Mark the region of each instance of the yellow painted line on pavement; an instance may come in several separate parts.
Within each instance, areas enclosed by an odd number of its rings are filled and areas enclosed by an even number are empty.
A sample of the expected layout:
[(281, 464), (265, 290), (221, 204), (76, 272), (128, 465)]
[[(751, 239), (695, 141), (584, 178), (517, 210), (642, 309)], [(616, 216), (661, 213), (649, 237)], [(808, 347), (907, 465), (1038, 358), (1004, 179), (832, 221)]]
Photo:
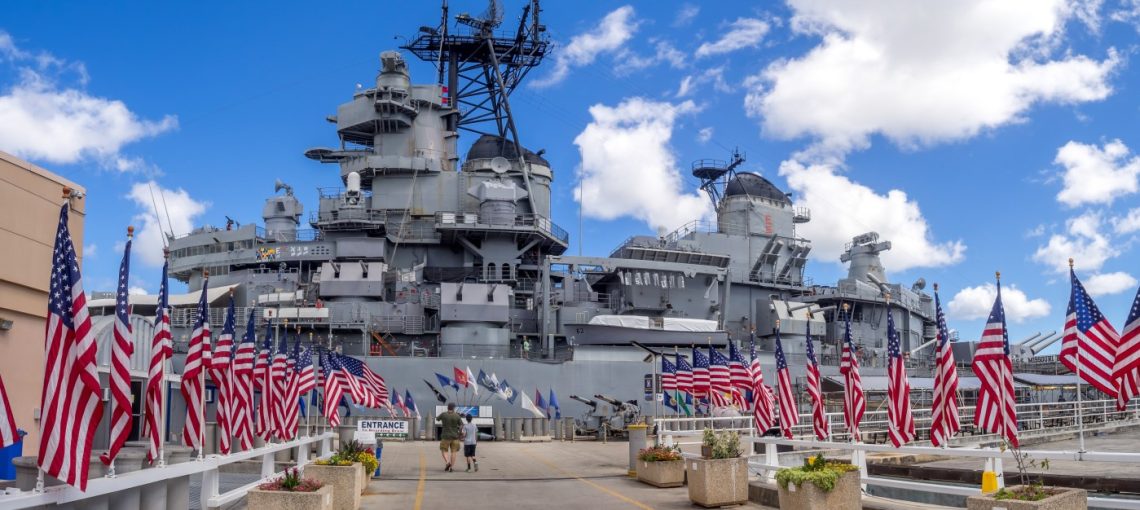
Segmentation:
[(598, 490), (610, 495), (643, 510), (653, 510), (651, 507), (592, 481), (581, 477), (564, 469), (557, 465), (531, 452), (527, 451), (527, 455), (535, 459), (553, 469), (593, 487)]
[(419, 454), (420, 467), (419, 472), (419, 477), (416, 494), (414, 505), (414, 510), (421, 510), (423, 500), (426, 478), (426, 459), (422, 451)]

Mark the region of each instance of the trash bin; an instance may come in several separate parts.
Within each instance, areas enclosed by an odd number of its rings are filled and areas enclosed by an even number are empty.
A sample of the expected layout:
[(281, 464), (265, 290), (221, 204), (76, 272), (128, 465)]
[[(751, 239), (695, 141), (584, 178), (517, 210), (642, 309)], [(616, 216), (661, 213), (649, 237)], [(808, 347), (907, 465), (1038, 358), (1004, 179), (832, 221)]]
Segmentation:
[(383, 442), (379, 440), (375, 450), (378, 465), (372, 477), (377, 478), (381, 476), (382, 458)]
[(4, 448), (0, 449), (0, 479), (5, 480), (16, 480), (16, 470), (13, 461), (16, 458), (22, 456), (22, 439), (27, 433), (21, 429), (17, 429), (17, 438), (14, 443)]

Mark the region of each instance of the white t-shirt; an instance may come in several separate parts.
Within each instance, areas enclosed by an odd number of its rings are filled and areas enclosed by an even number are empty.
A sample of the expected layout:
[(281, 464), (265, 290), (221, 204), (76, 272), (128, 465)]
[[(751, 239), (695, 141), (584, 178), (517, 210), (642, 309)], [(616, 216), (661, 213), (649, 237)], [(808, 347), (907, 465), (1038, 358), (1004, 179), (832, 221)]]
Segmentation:
[(464, 444), (474, 445), (477, 442), (478, 430), (477, 426), (473, 423), (464, 423)]

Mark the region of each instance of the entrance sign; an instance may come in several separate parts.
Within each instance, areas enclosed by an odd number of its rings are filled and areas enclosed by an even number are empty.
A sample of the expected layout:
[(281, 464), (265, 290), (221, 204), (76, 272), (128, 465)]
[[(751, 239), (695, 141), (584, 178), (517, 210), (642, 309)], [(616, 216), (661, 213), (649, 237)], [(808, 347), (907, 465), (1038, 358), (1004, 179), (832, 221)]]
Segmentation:
[(409, 435), (409, 422), (405, 420), (395, 419), (361, 419), (358, 423), (357, 432), (367, 433), (382, 438), (390, 438), (407, 439)]

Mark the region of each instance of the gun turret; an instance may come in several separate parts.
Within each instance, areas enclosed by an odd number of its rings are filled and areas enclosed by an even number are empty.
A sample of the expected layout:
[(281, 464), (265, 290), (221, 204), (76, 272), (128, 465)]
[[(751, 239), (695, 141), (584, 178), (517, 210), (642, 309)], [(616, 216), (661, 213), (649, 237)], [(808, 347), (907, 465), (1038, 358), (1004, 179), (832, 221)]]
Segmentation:
[(624, 403), (617, 399), (600, 394), (596, 394), (594, 397), (605, 402), (620, 408)]
[(596, 401), (589, 399), (577, 396), (578, 395), (570, 395), (569, 398), (573, 399), (582, 403), (588, 406), (593, 409), (596, 409), (598, 404)]

